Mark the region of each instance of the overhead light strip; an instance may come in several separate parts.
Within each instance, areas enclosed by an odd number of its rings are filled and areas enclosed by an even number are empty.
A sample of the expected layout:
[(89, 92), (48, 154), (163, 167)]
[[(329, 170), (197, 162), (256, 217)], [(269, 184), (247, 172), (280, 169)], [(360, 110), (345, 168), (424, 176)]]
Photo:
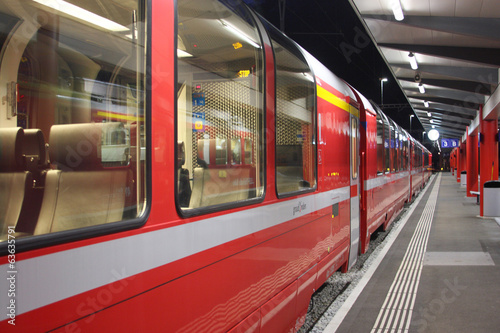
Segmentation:
[(82, 8), (62, 0), (32, 0), (35, 2), (48, 7), (55, 10), (84, 21), (96, 26), (112, 31), (126, 31), (131, 30), (126, 27), (108, 19)]
[(420, 83), (418, 87), (420, 92), (420, 93), (424, 94), (425, 93), (425, 89), (422, 83)]
[(414, 70), (418, 69), (418, 64), (415, 56), (411, 51), (408, 55), (410, 64), (412, 69)]

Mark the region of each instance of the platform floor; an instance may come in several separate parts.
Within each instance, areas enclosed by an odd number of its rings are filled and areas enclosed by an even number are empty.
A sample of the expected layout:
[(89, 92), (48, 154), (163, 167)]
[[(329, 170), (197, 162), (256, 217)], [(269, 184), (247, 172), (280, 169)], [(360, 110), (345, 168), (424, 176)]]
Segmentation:
[(338, 312), (324, 332), (455, 332), (500, 332), (500, 227), (494, 219), (479, 219), (479, 207), (476, 203), (476, 198), (467, 198), (465, 190), (449, 172), (434, 176), (425, 193), (397, 237), (365, 286), (356, 298), (352, 299), (347, 309)]

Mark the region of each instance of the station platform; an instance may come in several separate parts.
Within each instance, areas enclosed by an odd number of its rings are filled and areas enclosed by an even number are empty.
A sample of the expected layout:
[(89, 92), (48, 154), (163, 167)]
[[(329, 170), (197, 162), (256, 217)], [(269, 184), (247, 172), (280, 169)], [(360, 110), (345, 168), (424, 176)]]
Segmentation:
[(441, 173), (434, 176), (419, 200), (408, 214), (392, 244), (387, 244), (387, 249), (374, 269), (363, 278), (323, 332), (457, 332), (500, 332), (500, 225), (493, 219), (479, 218), (479, 207), (476, 203), (476, 198), (467, 198), (465, 191), (450, 173)]

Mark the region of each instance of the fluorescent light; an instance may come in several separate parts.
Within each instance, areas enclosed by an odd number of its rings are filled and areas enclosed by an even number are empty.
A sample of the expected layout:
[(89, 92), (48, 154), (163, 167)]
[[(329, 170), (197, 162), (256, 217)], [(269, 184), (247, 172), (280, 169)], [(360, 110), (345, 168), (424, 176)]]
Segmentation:
[(428, 117), (432, 117), (432, 114), (429, 112), (427, 112)]
[(180, 49), (177, 49), (177, 57), (180, 58), (193, 57), (193, 55), (187, 52)]
[(425, 93), (425, 89), (422, 83), (420, 83), (418, 87), (420, 92), (420, 93), (424, 94)]
[(78, 19), (103, 28), (112, 31), (127, 31), (130, 29), (126, 27), (108, 19), (93, 13), (80, 7), (74, 5), (62, 0), (33, 0), (33, 1), (58, 11), (74, 17)]
[(220, 20), (221, 24), (226, 28), (228, 29), (234, 34), (239, 37), (244, 39), (247, 42), (256, 48), (260, 48), (262, 47), (258, 44), (251, 38), (243, 32), (226, 21), (224, 20)]
[[(429, 106), (429, 102), (428, 101), (424, 101), (424, 105), (427, 109)], [(428, 111), (428, 116), (430, 114)]]
[(392, 9), (394, 16), (397, 21), (402, 21), (404, 18), (404, 14), (399, 0), (393, 0), (392, 3)]
[(418, 63), (417, 63), (415, 55), (411, 52), (408, 55), (410, 64), (412, 69), (414, 70), (418, 69)]
[(389, 80), (386, 78), (382, 78), (381, 80), (382, 82), (386, 82)]

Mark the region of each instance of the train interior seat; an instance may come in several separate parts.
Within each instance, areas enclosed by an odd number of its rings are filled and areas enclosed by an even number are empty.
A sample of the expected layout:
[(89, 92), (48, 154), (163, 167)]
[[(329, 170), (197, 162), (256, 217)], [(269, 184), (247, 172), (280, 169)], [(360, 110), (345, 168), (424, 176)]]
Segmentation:
[(22, 128), (18, 127), (14, 128), (4, 128), (0, 129), (0, 219), (1, 235), (7, 235), (9, 227), (14, 227), (17, 232), (17, 225), (24, 207), (29, 205), (33, 187), (33, 176), (31, 172), (25, 170), (23, 156), (23, 146), (24, 132)]
[(47, 147), (43, 133), (40, 129), (24, 129), (23, 148), (24, 169), (32, 175), (32, 188), (25, 196), (27, 203), (22, 209), (18, 224), (16, 228), (16, 232), (22, 232), (26, 234), (33, 234), (34, 229), (37, 222), (43, 196), (43, 189), (46, 171), (48, 167)]
[(255, 167), (251, 165), (230, 165), (222, 152), (217, 150), (214, 139), (200, 139), (198, 142), (198, 163), (199, 167), (194, 168), (193, 175), (193, 186), (191, 198), (189, 205), (190, 208), (195, 208), (215, 205), (248, 199), (255, 196)]
[(56, 170), (48, 170), (46, 174), (42, 206), (34, 234), (41, 234), (78, 228), (122, 220), (126, 203), (126, 195), (130, 192), (131, 170), (127, 167), (115, 167), (107, 168), (103, 167), (101, 157), (101, 144), (104, 133), (102, 132), (113, 128), (100, 123), (81, 123), (83, 124), (52, 125), (49, 138), (49, 154), (51, 163), (56, 166)]

